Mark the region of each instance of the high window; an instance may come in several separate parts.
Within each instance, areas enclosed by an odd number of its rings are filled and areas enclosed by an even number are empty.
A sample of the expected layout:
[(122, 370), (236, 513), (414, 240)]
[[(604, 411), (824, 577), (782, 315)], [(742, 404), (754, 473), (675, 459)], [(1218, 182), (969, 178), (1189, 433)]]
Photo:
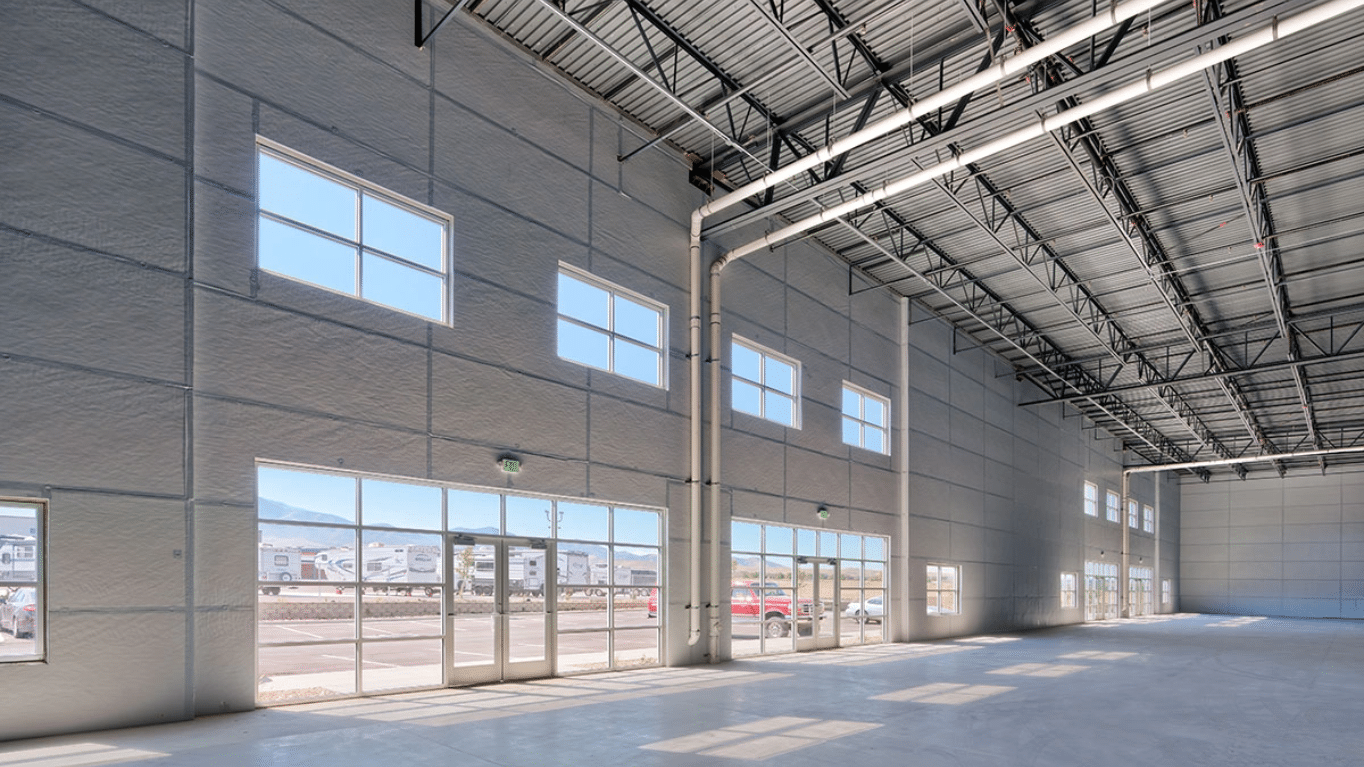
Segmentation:
[(842, 430), (844, 443), (883, 454), (890, 453), (888, 422), (890, 405), (889, 400), (845, 381), (842, 394)]
[(387, 191), (327, 165), (262, 140), (258, 145), (258, 266), (264, 270), (436, 321), (448, 322), (449, 216)]
[(789, 427), (798, 428), (800, 422), (799, 395), (800, 365), (797, 361), (734, 335), (731, 346), (732, 409), (782, 424)]
[(1111, 619), (1118, 617), (1118, 566), (1114, 563), (1087, 561), (1085, 565), (1085, 620)]
[(1078, 578), (1076, 573), (1070, 572), (1064, 572), (1060, 574), (1060, 586), (1061, 606), (1063, 609), (1068, 608), (1074, 608), (1078, 606)]
[(1138, 528), (1140, 523), (1139, 516), (1139, 505), (1137, 501), (1132, 499), (1128, 499), (1127, 504), (1127, 510), (1128, 526), (1132, 528)]
[(1084, 482), (1084, 513), (1089, 516), (1098, 517), (1098, 488), (1096, 484), (1091, 482)]
[(1154, 533), (1154, 513), (1153, 508), (1149, 505), (1143, 505), (1142, 513), (1143, 523), (1143, 531), (1149, 533)]
[(1120, 522), (1120, 518), (1121, 510), (1120, 505), (1121, 501), (1118, 493), (1113, 491), (1107, 491), (1106, 496), (1106, 517), (1108, 521), (1116, 523)]
[(44, 527), (46, 519), (46, 502), (42, 500), (18, 499), (0, 499), (0, 630), (9, 636), (0, 635), (0, 663), (43, 660), (45, 653), (45, 600), (43, 571), (44, 565)]
[(561, 358), (657, 386), (664, 386), (666, 367), (666, 306), (562, 264), (558, 277), (558, 353)]
[(960, 566), (930, 564), (926, 566), (927, 576), (927, 614), (960, 614)]

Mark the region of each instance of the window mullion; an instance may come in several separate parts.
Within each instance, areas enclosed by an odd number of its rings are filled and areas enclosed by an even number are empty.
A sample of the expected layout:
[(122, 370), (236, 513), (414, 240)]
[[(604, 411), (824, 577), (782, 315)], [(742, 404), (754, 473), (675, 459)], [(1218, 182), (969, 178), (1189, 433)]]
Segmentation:
[(444, 274), (438, 270), (408, 260), (362, 243), (360, 249), (365, 253), (374, 255), (384, 260), (414, 271), (419, 271), (428, 275), (444, 279)]
[(364, 271), (363, 267), (365, 247), (363, 241), (363, 207), (364, 191), (352, 186), (354, 192), (355, 220), (355, 241), (358, 245), (355, 256), (356, 282), (356, 296), (365, 297), (364, 280)]
[(267, 210), (262, 209), (259, 214), (265, 219), (297, 229), (305, 233), (325, 239), (335, 243), (354, 248), (359, 247), (360, 243), (328, 231), (320, 229), (306, 223), (295, 220)]

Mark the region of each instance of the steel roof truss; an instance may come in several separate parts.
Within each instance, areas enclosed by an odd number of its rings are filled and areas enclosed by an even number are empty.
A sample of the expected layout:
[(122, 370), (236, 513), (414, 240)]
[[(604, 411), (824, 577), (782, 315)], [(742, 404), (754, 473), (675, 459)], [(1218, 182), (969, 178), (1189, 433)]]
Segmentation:
[(799, 58), (829, 84), (830, 88), (842, 98), (847, 99), (849, 95), (838, 78), (833, 77), (817, 62), (806, 48), (798, 42), (783, 22), (784, 3), (781, 10), (774, 8), (775, 16), (768, 12), (761, 0), (749, 0), (756, 10), (777, 33), (790, 49), (797, 53)]
[[(1219, 136), (1228, 155), (1245, 216), (1278, 327), (1288, 344), (1287, 355), (1291, 361), (1299, 356), (1299, 344), (1288, 322), (1288, 300), (1281, 260), (1272, 218), (1263, 184), (1252, 184), (1249, 180), (1260, 175), (1257, 156), (1250, 138), (1250, 129), (1234, 60), (1228, 60), (1204, 71), (1205, 82), (1214, 111)], [(1293, 376), (1308, 434), (1315, 447), (1321, 447), (1310, 392), (1301, 367), (1293, 367)], [(1202, 17), (1211, 22), (1222, 16), (1220, 0), (1204, 0)], [(1319, 458), (1323, 472), (1325, 468), (1324, 458)]]
[[(1062, 132), (1071, 138), (1069, 142), (1055, 141), (1079, 176), (1100, 204), (1109, 220), (1118, 228), (1121, 240), (1132, 250), (1153, 285), (1179, 322), (1179, 326), (1194, 347), (1203, 349), (1216, 365), (1221, 365), (1223, 353), (1208, 340), (1209, 333), (1189, 300), (1189, 296), (1148, 222), (1132, 213), (1140, 208), (1111, 159), (1103, 149), (1102, 143), (1090, 120), (1084, 119)], [(1248, 402), (1232, 380), (1218, 379), (1217, 384), (1223, 391), (1242, 424), (1262, 449), (1272, 453), (1279, 452), (1265, 438)], [(1043, 90), (1065, 84), (1065, 76), (1052, 59), (1045, 68), (1045, 76), (1034, 79), (1035, 87)], [(1139, 234), (1143, 246), (1140, 251), (1104, 201), (1110, 191), (1135, 234)], [(1080, 168), (1073, 154), (1073, 146), (1084, 147), (1094, 169), (1094, 177), (1103, 179), (1104, 190), (1100, 190)], [(1078, 99), (1070, 95), (1054, 105), (1058, 112), (1078, 105)], [(1015, 33), (1024, 44), (1029, 44), (1024, 33), (1032, 29), (1024, 25)]]
[[(1094, 421), (1106, 416), (1110, 433), (1116, 429), (1129, 431), (1154, 453), (1143, 453), (1147, 460), (1160, 461), (1162, 457), (1190, 456), (1188, 452), (1156, 429), (1128, 404), (1105, 392), (1102, 384), (1078, 366), (1071, 365), (1066, 355), (1047, 338), (1036, 330), (996, 294), (970, 275), (969, 271), (917, 232), (912, 233), (931, 256), (929, 263), (936, 271), (930, 276), (911, 266), (907, 260), (868, 235), (844, 223), (873, 248), (894, 259), (982, 328), (999, 338), (1047, 372), (1048, 378), (1035, 380), (1045, 390), (1071, 389), (1084, 395), (1074, 403)], [(952, 283), (946, 277), (954, 271), (966, 278)], [(949, 290), (948, 285), (956, 286), (957, 291)]]

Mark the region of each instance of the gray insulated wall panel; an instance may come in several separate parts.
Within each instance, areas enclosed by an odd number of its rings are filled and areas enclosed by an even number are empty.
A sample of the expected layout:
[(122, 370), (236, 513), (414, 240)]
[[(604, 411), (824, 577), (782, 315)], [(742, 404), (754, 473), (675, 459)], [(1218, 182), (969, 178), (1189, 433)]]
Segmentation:
[(1205, 483), (1187, 479), (1182, 486), (1184, 515), (1181, 522), (1182, 606), (1185, 610), (1246, 615), (1346, 618), (1364, 618), (1364, 473), (1328, 470), (1326, 474), (1258, 478), (1253, 472), (1247, 480), (1230, 479)]

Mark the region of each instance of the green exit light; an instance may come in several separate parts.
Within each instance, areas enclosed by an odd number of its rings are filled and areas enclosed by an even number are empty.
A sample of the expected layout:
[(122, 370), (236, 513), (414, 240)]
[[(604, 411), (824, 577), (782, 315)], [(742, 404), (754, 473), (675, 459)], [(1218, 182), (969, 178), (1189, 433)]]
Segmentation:
[(520, 469), (520, 461), (515, 459), (506, 458), (501, 460), (501, 468), (504, 473), (519, 473)]

